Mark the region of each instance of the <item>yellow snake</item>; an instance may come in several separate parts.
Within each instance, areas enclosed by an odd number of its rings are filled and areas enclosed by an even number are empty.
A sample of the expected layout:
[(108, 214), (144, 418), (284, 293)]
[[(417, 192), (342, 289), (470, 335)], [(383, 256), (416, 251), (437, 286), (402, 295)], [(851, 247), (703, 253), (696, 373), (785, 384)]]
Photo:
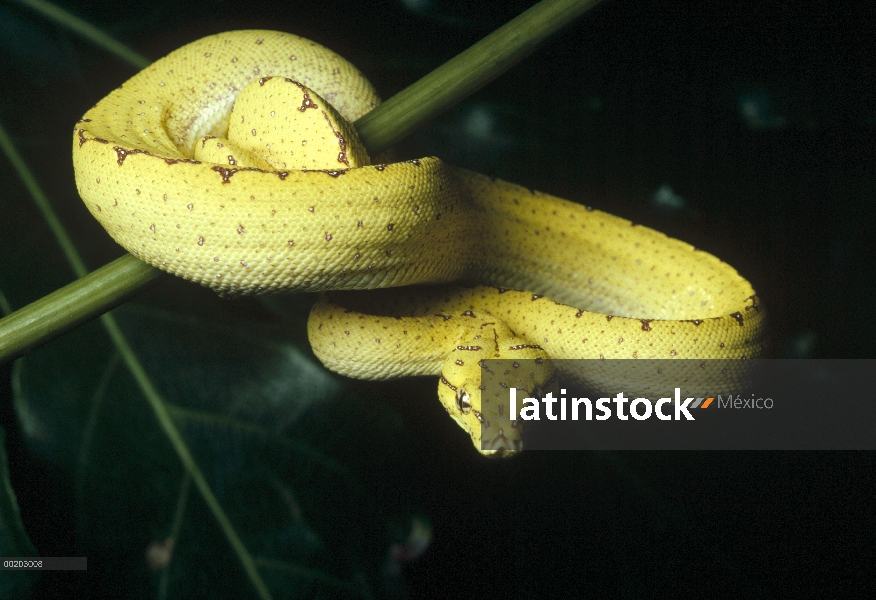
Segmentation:
[[(73, 132), (73, 155), (77, 186), (86, 206), (116, 241), (145, 262), (228, 295), (303, 291), (350, 290), (459, 282), (480, 287), (434, 286), (364, 292), (331, 292), (316, 303), (307, 326), (314, 351), (328, 368), (351, 377), (381, 379), (410, 375), (439, 375), (439, 398), (484, 454), (509, 454), (521, 448), (520, 427), (509, 419), (507, 400), (482, 398), (479, 389), (483, 358), (751, 358), (760, 352), (764, 318), (751, 285), (727, 264), (680, 241), (597, 210), (444, 164), (436, 157), (373, 166), (350, 124), (380, 102), (370, 83), (346, 60), (316, 43), (282, 32), (249, 30), (214, 35), (184, 46), (135, 75), (85, 114)], [(540, 373), (507, 380), (524, 391), (551, 384), (552, 369), (547, 365)]]

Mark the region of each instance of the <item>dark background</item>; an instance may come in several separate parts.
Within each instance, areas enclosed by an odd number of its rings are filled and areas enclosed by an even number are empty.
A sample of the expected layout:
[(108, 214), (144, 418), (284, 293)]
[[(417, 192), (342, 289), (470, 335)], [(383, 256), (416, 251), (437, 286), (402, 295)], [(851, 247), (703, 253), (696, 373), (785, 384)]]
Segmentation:
[[(679, 237), (728, 261), (752, 282), (770, 316), (772, 356), (787, 358), (873, 358), (876, 342), (874, 257), (876, 96), (870, 3), (714, 2), (699, 4), (654, 1), (608, 0), (496, 81), (398, 146), (402, 159), (427, 155), (599, 208)], [(411, 597), (442, 596), (568, 597), (587, 594), (603, 597), (864, 597), (873, 591), (874, 469), (872, 452), (531, 453), (507, 462), (480, 459), (434, 398), (434, 380), (419, 379), (385, 384), (355, 384), (399, 410), (417, 443), (413, 471), (403, 476), (418, 488), (435, 531), (431, 549), (406, 571)], [(313, 39), (346, 57), (388, 98), (531, 5), (517, 1), (242, 2), (157, 0), (148, 4), (71, 2), (63, 4), (151, 59), (207, 34), (246, 27), (285, 30)], [(15, 4), (0, 3), (0, 76), (4, 82), (0, 116), (93, 269), (121, 254), (77, 200), (70, 161), (70, 127), (85, 111), (135, 70)], [(73, 277), (11, 168), (0, 167), (4, 253), (0, 286), (16, 308), (37, 299)], [(11, 408), (8, 370), (2, 378), (2, 411), (14, 486), (32, 539), (45, 555), (73, 555), (75, 508), (50, 467), (30, 461)], [(70, 582), (60, 576), (44, 580), (41, 593), (51, 598), (53, 581)], [(177, 286), (186, 303), (200, 291)]]

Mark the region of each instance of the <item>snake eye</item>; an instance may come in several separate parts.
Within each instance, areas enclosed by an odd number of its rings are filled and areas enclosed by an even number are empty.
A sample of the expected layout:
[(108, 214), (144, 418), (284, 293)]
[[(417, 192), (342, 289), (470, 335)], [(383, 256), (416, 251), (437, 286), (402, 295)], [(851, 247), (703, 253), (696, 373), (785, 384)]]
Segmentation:
[(463, 414), (467, 414), (471, 409), (470, 395), (466, 392), (464, 388), (460, 388), (457, 392), (456, 399), (456, 403), (457, 407)]

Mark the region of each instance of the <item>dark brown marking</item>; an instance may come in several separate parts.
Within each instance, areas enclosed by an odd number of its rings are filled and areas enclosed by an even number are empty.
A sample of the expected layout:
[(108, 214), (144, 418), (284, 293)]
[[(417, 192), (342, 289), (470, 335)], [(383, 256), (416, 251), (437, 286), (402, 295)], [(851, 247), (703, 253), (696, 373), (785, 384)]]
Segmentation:
[(542, 347), (538, 345), (532, 344), (520, 344), (518, 345), (512, 346), (507, 349), (512, 350), (517, 350), (529, 348), (542, 350)]
[(730, 314), (730, 316), (737, 320), (738, 324), (742, 327), (744, 325), (744, 321), (743, 316), (740, 312), (735, 312)]
[(130, 155), (138, 154), (142, 154), (151, 155), (148, 151), (140, 149), (135, 149), (127, 150), (117, 146), (114, 146), (114, 149), (117, 153), (117, 162), (119, 166), (122, 166), (125, 159)]
[(753, 309), (757, 312), (759, 312), (759, 308), (758, 299), (756, 295), (753, 295), (746, 299), (747, 300), (751, 300), (753, 305), (745, 307), (746, 312), (749, 310)]
[(535, 294), (533, 293), (530, 299), (534, 301), (544, 297), (543, 295)]
[(226, 184), (230, 183), (230, 177), (239, 171), (241, 169), (231, 168), (227, 168), (218, 165), (210, 168), (222, 176), (222, 184)]
[(440, 317), (445, 321), (450, 320), (452, 317), (448, 315), (446, 315), (439, 313), (437, 313), (433, 316), (437, 316)]
[(349, 169), (331, 170), (318, 170), (306, 170), (307, 173), (315, 172), (319, 172), (324, 173), (334, 178), (337, 178), (342, 175), (346, 174)]
[(575, 315), (576, 318), (580, 318), (584, 312), (583, 310), (578, 310)]
[(385, 169), (387, 165), (383, 164), (379, 165), (375, 165), (374, 167), (376, 170), (381, 172)]
[(612, 320), (613, 316), (614, 315), (606, 315), (606, 320), (610, 322)]
[(695, 326), (699, 326), (703, 321), (698, 319), (694, 319), (692, 320), (685, 320), (685, 322), (689, 322), (694, 324)]
[(315, 109), (319, 109), (318, 105), (314, 103), (309, 94), (307, 88), (302, 84), (288, 79), (286, 80), (296, 85), (300, 88), (303, 93), (303, 97), (302, 104), (298, 109), (302, 113), (310, 108)]
[(473, 317), (473, 318), (476, 317), (474, 313), (470, 310), (467, 310), (462, 313), (462, 316)]
[(641, 319), (642, 326), (642, 330), (645, 331), (651, 331), (650, 322), (654, 319), (647, 320), (645, 319)]
[(440, 378), (440, 382), (448, 387), (455, 392), (458, 388), (454, 386), (445, 378), (443, 374), (442, 374)]
[(473, 345), (471, 346), (457, 346), (456, 349), (462, 351), (479, 351), (483, 348), (480, 346)]

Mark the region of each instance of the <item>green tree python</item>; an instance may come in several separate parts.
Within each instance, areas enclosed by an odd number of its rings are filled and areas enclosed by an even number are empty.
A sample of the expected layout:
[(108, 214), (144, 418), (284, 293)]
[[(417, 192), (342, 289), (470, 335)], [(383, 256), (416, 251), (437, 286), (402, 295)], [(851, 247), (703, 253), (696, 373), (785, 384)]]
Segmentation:
[[(731, 267), (709, 254), (648, 228), (584, 206), (426, 158), (373, 165), (350, 124), (380, 102), (371, 84), (346, 60), (314, 42), (281, 32), (248, 30), (210, 36), (180, 48), (131, 78), (90, 109), (74, 128), (73, 154), (77, 188), (88, 209), (119, 244), (149, 264), (227, 295), (328, 291), (314, 306), (307, 326), (314, 353), (329, 369), (354, 378), (383, 379), (414, 375), (439, 375), (439, 396), (448, 413), (470, 434), (479, 452), (504, 456), (521, 449), (520, 424), (511, 420), (506, 400), (483, 398), (479, 392), (483, 358), (527, 359), (572, 358), (752, 358), (762, 346), (764, 318), (752, 286)], [(524, 391), (553, 384), (553, 369), (545, 368), (509, 382)]]

